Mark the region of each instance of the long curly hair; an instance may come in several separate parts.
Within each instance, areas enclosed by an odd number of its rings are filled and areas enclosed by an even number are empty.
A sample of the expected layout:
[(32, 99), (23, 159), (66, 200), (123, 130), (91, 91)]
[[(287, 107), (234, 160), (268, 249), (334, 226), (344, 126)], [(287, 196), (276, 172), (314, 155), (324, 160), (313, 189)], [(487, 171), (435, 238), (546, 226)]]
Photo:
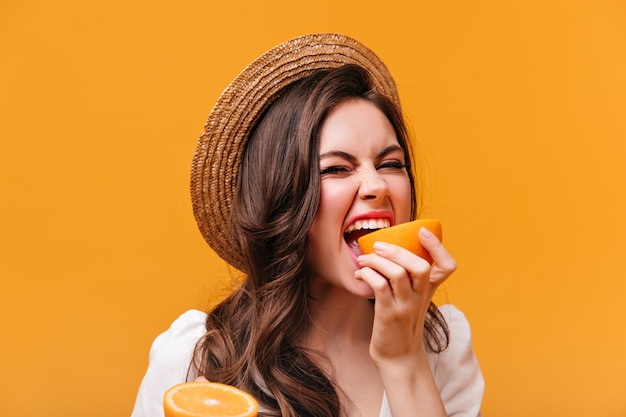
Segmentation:
[[(234, 292), (210, 311), (206, 321), (206, 334), (196, 345), (194, 360), (190, 370), (211, 380), (237, 386), (255, 396), (264, 409), (259, 415), (294, 417), (338, 417), (345, 413), (341, 409), (339, 389), (315, 362), (320, 353), (310, 351), (297, 344), (309, 324), (309, 292), (312, 276), (307, 254), (308, 235), (320, 201), (319, 132), (323, 121), (331, 109), (348, 99), (359, 98), (375, 104), (389, 119), (410, 164), (411, 154), (407, 132), (400, 109), (387, 98), (373, 91), (369, 74), (359, 66), (347, 65), (336, 69), (317, 72), (288, 86), (263, 114), (248, 141), (241, 166), (230, 226), (245, 261), (243, 282)], [(449, 335), (445, 320), (432, 302), (425, 325), (426, 347), (432, 351), (439, 352), (447, 348)], [(416, 216), (418, 205), (413, 174), (408, 169), (412, 192), (412, 213)]]

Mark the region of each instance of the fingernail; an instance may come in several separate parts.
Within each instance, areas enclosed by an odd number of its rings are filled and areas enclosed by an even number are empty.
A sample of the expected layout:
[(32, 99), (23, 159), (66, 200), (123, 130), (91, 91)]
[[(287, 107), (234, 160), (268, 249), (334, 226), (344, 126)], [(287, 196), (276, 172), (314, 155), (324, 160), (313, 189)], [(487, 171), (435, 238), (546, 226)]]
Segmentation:
[(431, 232), (427, 229), (425, 227), (421, 227), (420, 232), (419, 232), (423, 237), (427, 238), (431, 238), (434, 236), (432, 232)]
[(386, 243), (376, 241), (373, 246), (375, 250), (379, 251), (383, 251), (387, 249), (388, 245)]

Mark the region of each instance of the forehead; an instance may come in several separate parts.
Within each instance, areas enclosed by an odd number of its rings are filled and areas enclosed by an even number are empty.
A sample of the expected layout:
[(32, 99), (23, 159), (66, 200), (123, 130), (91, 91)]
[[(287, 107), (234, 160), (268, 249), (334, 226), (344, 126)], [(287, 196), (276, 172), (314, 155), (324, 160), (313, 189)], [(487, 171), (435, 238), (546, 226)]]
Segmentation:
[(378, 152), (382, 149), (399, 144), (395, 130), (387, 117), (375, 104), (363, 99), (352, 99), (341, 103), (331, 110), (322, 124), (320, 132), (320, 154), (333, 150), (347, 150), (358, 153), (372, 151)]

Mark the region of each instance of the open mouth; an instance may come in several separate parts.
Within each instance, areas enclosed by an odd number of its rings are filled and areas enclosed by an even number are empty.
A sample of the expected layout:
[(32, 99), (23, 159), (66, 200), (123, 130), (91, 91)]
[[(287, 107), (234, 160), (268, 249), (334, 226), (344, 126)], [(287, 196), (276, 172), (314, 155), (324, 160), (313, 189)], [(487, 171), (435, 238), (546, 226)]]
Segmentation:
[(379, 229), (390, 227), (390, 221), (385, 218), (377, 218), (375, 219), (365, 219), (359, 220), (348, 226), (344, 232), (344, 239), (349, 247), (356, 256), (362, 255), (357, 241), (360, 237)]

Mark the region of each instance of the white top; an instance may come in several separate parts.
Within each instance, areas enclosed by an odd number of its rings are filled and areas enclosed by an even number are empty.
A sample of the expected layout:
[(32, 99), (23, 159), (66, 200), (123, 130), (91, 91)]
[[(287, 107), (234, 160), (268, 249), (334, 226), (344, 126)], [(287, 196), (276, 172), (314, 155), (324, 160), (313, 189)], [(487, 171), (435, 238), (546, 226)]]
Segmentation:
[[(462, 312), (451, 304), (438, 307), (446, 320), (450, 331), (450, 342), (448, 348), (440, 354), (428, 353), (428, 360), (448, 415), (456, 417), (479, 417), (484, 388), (484, 380), (472, 347), (471, 333), (469, 324)], [(173, 322), (170, 328), (155, 339), (150, 351), (148, 368), (139, 389), (132, 417), (160, 417), (164, 416), (163, 405), (163, 397), (166, 390), (172, 386), (185, 381), (195, 345), (205, 332), (206, 313), (196, 310), (189, 310)], [(379, 417), (392, 417), (386, 396), (384, 396)]]

